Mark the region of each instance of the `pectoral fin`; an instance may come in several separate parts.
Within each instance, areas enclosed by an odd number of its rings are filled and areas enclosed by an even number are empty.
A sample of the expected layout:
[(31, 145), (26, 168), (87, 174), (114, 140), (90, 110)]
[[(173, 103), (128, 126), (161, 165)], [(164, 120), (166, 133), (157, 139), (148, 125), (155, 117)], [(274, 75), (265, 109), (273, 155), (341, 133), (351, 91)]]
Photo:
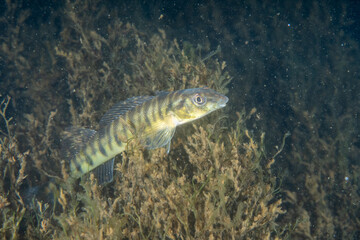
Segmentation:
[(147, 148), (152, 149), (163, 147), (165, 147), (167, 151), (167, 154), (170, 150), (170, 146), (171, 140), (175, 132), (175, 128), (165, 128), (165, 129), (158, 131), (155, 133), (145, 136), (145, 140), (141, 143)]

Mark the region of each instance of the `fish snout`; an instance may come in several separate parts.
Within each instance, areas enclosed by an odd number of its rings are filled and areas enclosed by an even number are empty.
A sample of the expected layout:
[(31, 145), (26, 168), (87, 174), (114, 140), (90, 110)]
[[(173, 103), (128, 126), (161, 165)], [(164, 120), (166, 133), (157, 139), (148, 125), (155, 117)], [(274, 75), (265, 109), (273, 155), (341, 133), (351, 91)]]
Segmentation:
[(220, 107), (225, 107), (227, 102), (228, 102), (229, 98), (224, 95), (221, 95), (219, 99), (219, 102), (218, 103)]

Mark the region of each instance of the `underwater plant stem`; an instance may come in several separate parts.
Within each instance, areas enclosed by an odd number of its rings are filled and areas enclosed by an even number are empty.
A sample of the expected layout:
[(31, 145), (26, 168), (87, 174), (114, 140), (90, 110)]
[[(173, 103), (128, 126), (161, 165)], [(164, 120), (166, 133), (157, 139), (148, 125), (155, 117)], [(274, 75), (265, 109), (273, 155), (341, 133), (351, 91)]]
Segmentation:
[(284, 147), (286, 138), (290, 136), (291, 134), (292, 133), (288, 132), (286, 133), (285, 133), (283, 137), (281, 146), (280, 148), (272, 158), (272, 159), (276, 159), (274, 158), (281, 153)]
[[(12, 119), (13, 119), (12, 117), (8, 118), (6, 116), (6, 111), (11, 99), (11, 97), (7, 96), (7, 98), (2, 100), (0, 106), (1, 106), (0, 115), (3, 119), (5, 123), (6, 132), (0, 129), (0, 134), (2, 134), (10, 138), (11, 138), (9, 127), (9, 124)], [(3, 141), (4, 140), (0, 139), (1, 143), (3, 143)]]
[(21, 222), (26, 211), (26, 208), (22, 207), (24, 208), (22, 208), (17, 220), (16, 219), (16, 223), (13, 226), (13, 233), (11, 239), (18, 239), (18, 231), (20, 223)]
[(128, 216), (134, 221), (137, 223), (140, 229), (140, 232), (143, 239), (148, 239), (148, 238), (144, 236), (146, 235), (144, 235), (141, 223), (139, 215), (135, 212), (135, 214), (137, 218), (136, 218), (130, 213), (128, 213), (124, 212), (124, 215)]

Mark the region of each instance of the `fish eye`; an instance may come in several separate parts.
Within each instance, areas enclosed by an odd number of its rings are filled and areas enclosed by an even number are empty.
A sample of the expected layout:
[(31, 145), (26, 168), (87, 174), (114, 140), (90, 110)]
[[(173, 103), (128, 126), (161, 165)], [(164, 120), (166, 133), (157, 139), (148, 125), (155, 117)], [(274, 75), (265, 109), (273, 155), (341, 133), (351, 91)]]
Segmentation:
[(205, 104), (206, 100), (206, 98), (199, 95), (200, 94), (195, 94), (192, 99), (195, 104), (197, 105), (201, 105)]

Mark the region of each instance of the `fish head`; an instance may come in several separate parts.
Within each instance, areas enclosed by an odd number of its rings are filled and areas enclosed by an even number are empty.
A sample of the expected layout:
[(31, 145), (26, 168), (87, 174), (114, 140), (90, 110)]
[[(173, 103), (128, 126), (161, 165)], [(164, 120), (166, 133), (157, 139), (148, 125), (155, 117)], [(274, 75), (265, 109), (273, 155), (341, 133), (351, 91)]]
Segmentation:
[(200, 118), (214, 111), (225, 107), (229, 99), (226, 96), (208, 88), (197, 88), (193, 89), (189, 89), (181, 90), (177, 98), (173, 104), (174, 108), (174, 113), (176, 116), (178, 124), (183, 124)]

